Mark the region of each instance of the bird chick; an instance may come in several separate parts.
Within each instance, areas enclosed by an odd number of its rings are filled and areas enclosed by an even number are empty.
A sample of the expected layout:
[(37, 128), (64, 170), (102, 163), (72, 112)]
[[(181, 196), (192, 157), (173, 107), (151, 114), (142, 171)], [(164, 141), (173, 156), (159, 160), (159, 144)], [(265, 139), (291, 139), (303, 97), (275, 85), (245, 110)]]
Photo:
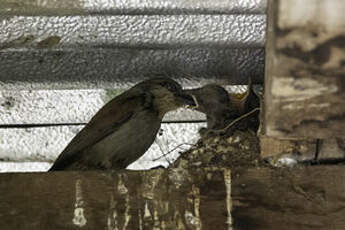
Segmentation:
[(185, 92), (190, 94), (194, 96), (197, 102), (198, 107), (196, 110), (206, 114), (207, 120), (207, 128), (212, 129), (220, 129), (225, 127), (226, 117), (236, 117), (238, 113), (237, 110), (230, 106), (231, 104), (230, 98), (228, 92), (222, 87), (218, 85), (214, 84), (209, 84), (200, 88), (185, 90)]
[(244, 93), (240, 94), (235, 94), (237, 93), (230, 94), (222, 87), (218, 85), (214, 84), (209, 84), (204, 86), (200, 88), (185, 90), (185, 92), (192, 95), (196, 98), (196, 102), (198, 106), (197, 110), (206, 114), (207, 120), (207, 128), (213, 130), (219, 130), (225, 128), (232, 121), (244, 114), (248, 113), (253, 109), (259, 107), (259, 100), (253, 91), (251, 81), (248, 86), (248, 90)]
[(155, 139), (156, 135), (160, 128), (161, 122), (165, 113), (176, 109), (184, 105), (194, 106), (195, 102), (191, 96), (183, 92), (182, 88), (178, 83), (171, 79), (167, 78), (154, 78), (140, 83), (113, 99), (98, 111), (86, 126), (76, 135), (59, 156), (49, 171), (64, 170), (90, 170), (123, 169), (142, 156), (151, 145)]

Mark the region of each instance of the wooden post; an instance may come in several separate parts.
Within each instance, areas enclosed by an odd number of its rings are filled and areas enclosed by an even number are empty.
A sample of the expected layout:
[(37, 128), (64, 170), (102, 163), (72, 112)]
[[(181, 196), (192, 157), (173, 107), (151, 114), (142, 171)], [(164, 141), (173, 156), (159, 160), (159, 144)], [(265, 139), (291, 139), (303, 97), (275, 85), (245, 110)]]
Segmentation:
[(270, 0), (268, 6), (268, 23), (266, 53), (265, 96), (265, 132), (268, 136), (281, 137), (306, 137), (326, 139), (336, 137), (345, 137), (345, 13), (345, 1), (341, 0), (324, 1), (320, 0)]
[[(265, 99), (263, 111), (263, 121), (261, 144), (263, 157), (282, 154), (290, 151), (294, 148), (302, 149), (303, 159), (344, 159), (344, 150), (337, 147), (337, 140), (345, 137), (345, 6), (345, 1), (341, 0), (324, 1), (320, 0), (268, 0), (268, 18), (266, 50), (265, 93)], [(307, 139), (309, 144), (305, 145)], [(321, 146), (322, 142), (327, 144)], [(292, 150), (296, 153), (302, 152)]]

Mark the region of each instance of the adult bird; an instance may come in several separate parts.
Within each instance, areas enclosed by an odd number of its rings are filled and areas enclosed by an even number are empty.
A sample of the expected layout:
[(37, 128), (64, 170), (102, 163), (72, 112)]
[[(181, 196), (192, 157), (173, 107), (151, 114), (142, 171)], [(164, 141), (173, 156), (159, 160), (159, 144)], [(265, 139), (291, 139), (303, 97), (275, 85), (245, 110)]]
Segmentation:
[(184, 92), (179, 84), (173, 80), (168, 78), (155, 78), (141, 82), (113, 99), (97, 112), (87, 125), (76, 135), (59, 156), (49, 171), (64, 170), (92, 170), (123, 169), (143, 155), (153, 142), (160, 127), (163, 116), (168, 112), (176, 109), (184, 105), (195, 105), (193, 98)]

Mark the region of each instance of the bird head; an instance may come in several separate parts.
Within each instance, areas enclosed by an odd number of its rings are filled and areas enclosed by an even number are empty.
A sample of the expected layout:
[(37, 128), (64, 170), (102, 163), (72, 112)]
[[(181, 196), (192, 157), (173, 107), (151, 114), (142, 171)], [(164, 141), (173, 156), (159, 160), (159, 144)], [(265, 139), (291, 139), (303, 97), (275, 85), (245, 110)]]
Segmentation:
[(196, 98), (196, 102), (198, 106), (196, 110), (207, 114), (215, 112), (215, 110), (224, 110), (228, 108), (230, 104), (230, 100), (228, 92), (222, 87), (215, 84), (209, 84), (200, 88), (183, 90), (186, 91), (184, 92), (191, 95)]
[(148, 80), (141, 83), (141, 85), (153, 95), (153, 103), (154, 107), (158, 110), (161, 117), (163, 117), (165, 113), (176, 109), (180, 107), (191, 107), (196, 106), (196, 102), (193, 96), (183, 91), (182, 86), (175, 81), (169, 78), (165, 78), (153, 78)]

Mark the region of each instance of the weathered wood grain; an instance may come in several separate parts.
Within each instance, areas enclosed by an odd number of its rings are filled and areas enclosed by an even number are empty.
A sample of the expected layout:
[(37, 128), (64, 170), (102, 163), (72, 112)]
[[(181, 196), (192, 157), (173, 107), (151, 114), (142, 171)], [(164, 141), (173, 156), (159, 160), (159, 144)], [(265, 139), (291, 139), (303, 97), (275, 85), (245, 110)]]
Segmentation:
[(334, 139), (319, 140), (318, 143), (318, 148), (317, 159), (321, 161), (329, 161), (329, 162), (342, 160), (345, 161), (345, 140), (341, 138), (332, 138)]
[(226, 229), (228, 225), (230, 205), (230, 174), (219, 170), (209, 170), (202, 169), (195, 171), (159, 170), (141, 172), (66, 172), (39, 174), (0, 174), (0, 222), (2, 230), (19, 229), (25, 230), (48, 229), (121, 229), (125, 230), (144, 229), (169, 229), (173, 230), (186, 229)]
[(270, 137), (261, 134), (260, 139), (260, 145), (261, 157), (267, 159), (274, 165), (288, 164), (305, 163), (320, 163), (327, 164), (341, 162), (345, 162), (345, 140), (342, 138), (318, 139), (307, 138), (289, 139), (285, 139)]
[(0, 174), (0, 219), (1, 229), (21, 229), (25, 230), (38, 229), (174, 229), (203, 229), (264, 230), (319, 229), (342, 230), (345, 223), (345, 166), (311, 166), (289, 169), (249, 168), (240, 171), (230, 179), (230, 169), (196, 169), (190, 170), (178, 169), (156, 170), (141, 172), (126, 171), (116, 172), (69, 172), (10, 174)]
[(272, 0), (269, 1), (266, 55), (265, 98), (265, 132), (268, 136), (281, 137), (307, 137), (325, 139), (345, 136), (345, 35), (345, 1), (341, 0), (326, 1)]
[(284, 154), (300, 154), (305, 160), (310, 159), (310, 160), (315, 158), (316, 150), (316, 140), (310, 139), (303, 139), (305, 140), (299, 139), (278, 139), (270, 137), (265, 136), (261, 136), (260, 139), (261, 152), (261, 156), (264, 158), (274, 156), (280, 156)]
[(251, 169), (232, 179), (232, 191), (231, 189), (233, 210), (232, 215), (234, 222), (234, 229), (239, 230), (321, 230), (340, 230), (344, 229), (345, 223), (345, 168), (343, 164), (342, 166), (315, 166), (287, 169)]

